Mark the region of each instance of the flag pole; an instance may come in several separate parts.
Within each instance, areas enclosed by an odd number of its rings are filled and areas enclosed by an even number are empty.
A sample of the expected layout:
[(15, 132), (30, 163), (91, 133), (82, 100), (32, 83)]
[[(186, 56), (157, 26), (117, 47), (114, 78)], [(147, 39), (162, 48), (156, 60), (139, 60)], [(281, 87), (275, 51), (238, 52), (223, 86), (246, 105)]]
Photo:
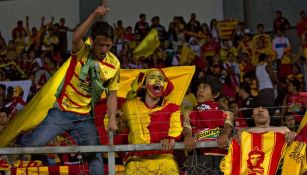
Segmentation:
[[(108, 154), (108, 165), (109, 175), (115, 175), (115, 156), (114, 149), (113, 149), (110, 151), (109, 149)], [(113, 148), (114, 144), (114, 135), (113, 131), (109, 130), (108, 132), (110, 133), (108, 133), (109, 139), (109, 146)], [(107, 0), (101, 0), (101, 5), (106, 8), (107, 8)]]

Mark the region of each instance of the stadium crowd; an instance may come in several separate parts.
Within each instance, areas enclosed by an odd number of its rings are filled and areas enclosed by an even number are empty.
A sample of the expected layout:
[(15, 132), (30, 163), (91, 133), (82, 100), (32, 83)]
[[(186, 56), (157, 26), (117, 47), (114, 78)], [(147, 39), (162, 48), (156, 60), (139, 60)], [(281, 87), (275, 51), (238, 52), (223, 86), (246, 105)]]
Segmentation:
[[(251, 28), (243, 21), (238, 21), (232, 31), (230, 37), (222, 37), (218, 25), (221, 21), (213, 19), (208, 23), (200, 22), (195, 13), (191, 14), (190, 19), (185, 19), (181, 16), (174, 16), (173, 20), (169, 22), (168, 28), (160, 24), (160, 16), (155, 16), (148, 22), (146, 14), (140, 14), (135, 26), (125, 26), (123, 21), (119, 20), (114, 24), (115, 40), (111, 50), (119, 59), (122, 69), (137, 69), (160, 68), (187, 65), (196, 65), (196, 70), (189, 88), (181, 105), (181, 114), (193, 111), (200, 101), (197, 95), (200, 90), (199, 82), (209, 75), (219, 82), (221, 87), (215, 89), (218, 85), (209, 81), (212, 91), (211, 100), (217, 102), (219, 109), (232, 112), (234, 117), (234, 127), (237, 131), (243, 128), (254, 127), (253, 109), (260, 105), (268, 108), (271, 118), (271, 126), (285, 126), (292, 131), (296, 131), (305, 113), (305, 103), (301, 96), (301, 92), (307, 91), (307, 19), (305, 11), (301, 11), (295, 28), (299, 39), (299, 51), (295, 54), (286, 33), (293, 28), (281, 11), (276, 11), (276, 16), (272, 21), (272, 27), (273, 31), (267, 32), (261, 22), (257, 26), (256, 33), (251, 33)], [(29, 17), (25, 17), (25, 20), (18, 21), (16, 27), (12, 29), (12, 40), (5, 41), (0, 32), (0, 83), (6, 81), (31, 80), (32, 84), (26, 102), (21, 97), (24, 90), (20, 87), (9, 88), (4, 85), (0, 85), (0, 132), (4, 129), (6, 124), (15, 118), (17, 113), (23, 108), (57, 70), (70, 57), (70, 51), (68, 47), (67, 32), (73, 32), (76, 28), (65, 26), (65, 17), (56, 22), (54, 18), (47, 22), (43, 16), (41, 20), (41, 26), (31, 26)], [(134, 57), (133, 51), (153, 28), (157, 29), (160, 42), (160, 46), (149, 57)], [(59, 158), (55, 155), (48, 155), (47, 164), (55, 164), (55, 160)], [(74, 160), (78, 161), (75, 155)]]

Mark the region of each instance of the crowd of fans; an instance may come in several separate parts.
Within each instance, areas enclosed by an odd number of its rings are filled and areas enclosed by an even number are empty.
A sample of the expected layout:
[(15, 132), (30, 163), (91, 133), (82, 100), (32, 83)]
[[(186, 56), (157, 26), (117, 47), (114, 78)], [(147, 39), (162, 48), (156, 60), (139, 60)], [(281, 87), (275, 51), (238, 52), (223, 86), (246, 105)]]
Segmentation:
[[(253, 104), (262, 102), (272, 110), (271, 123), (276, 126), (284, 125), (295, 131), (305, 112), (304, 102), (300, 101), (299, 92), (307, 91), (307, 65), (306, 61), (307, 51), (307, 20), (305, 10), (299, 13), (300, 17), (296, 25), (297, 35), (300, 41), (300, 48), (298, 53), (294, 53), (286, 33), (291, 27), (289, 21), (283, 16), (281, 11), (276, 11), (276, 16), (273, 20), (272, 32), (265, 32), (263, 23), (258, 24), (256, 33), (252, 34), (250, 28), (243, 22), (239, 22), (233, 31), (231, 38), (220, 38), (217, 19), (212, 19), (209, 24), (200, 22), (194, 12), (187, 21), (181, 16), (175, 16), (169, 24), (168, 29), (161, 25), (159, 16), (153, 17), (149, 23), (145, 14), (140, 14), (135, 26), (124, 26), (123, 21), (119, 20), (114, 24), (115, 40), (112, 51), (120, 59), (122, 69), (133, 69), (160, 68), (181, 65), (182, 48), (185, 44), (192, 49), (195, 54), (185, 65), (196, 65), (196, 71), (189, 89), (185, 96), (182, 105), (182, 110), (193, 109), (196, 104), (195, 89), (195, 82), (206, 75), (212, 75), (218, 78), (223, 84), (222, 91), (217, 100), (222, 109), (233, 111), (235, 118), (235, 128), (254, 127), (252, 116)], [(25, 105), (54, 73), (67, 59), (70, 55), (67, 45), (67, 32), (75, 30), (65, 25), (65, 19), (61, 18), (58, 23), (53, 18), (47, 24), (44, 17), (41, 18), (41, 26), (37, 27), (31, 26), (29, 17), (25, 17), (25, 21), (21, 20), (17, 22), (17, 26), (12, 30), (12, 39), (6, 42), (0, 34), (0, 81), (32, 80), (32, 84), (27, 102), (15, 101), (14, 105)], [(157, 29), (161, 45), (149, 58), (142, 57), (137, 59), (133, 57), (133, 50), (145, 37), (152, 27)], [(9, 120), (14, 118), (11, 104), (22, 92), (14, 96), (12, 88), (9, 93), (5, 86), (0, 86), (0, 131)]]

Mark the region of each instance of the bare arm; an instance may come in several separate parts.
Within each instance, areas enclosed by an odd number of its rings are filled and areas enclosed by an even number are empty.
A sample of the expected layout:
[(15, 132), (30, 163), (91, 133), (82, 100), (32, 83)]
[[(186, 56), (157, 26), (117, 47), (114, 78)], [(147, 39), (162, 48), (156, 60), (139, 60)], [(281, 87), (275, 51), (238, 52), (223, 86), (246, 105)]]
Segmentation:
[(117, 130), (118, 129), (116, 121), (117, 104), (117, 91), (115, 91), (111, 90), (110, 92), (109, 90), (109, 94), (107, 98), (107, 107), (109, 118), (108, 128), (113, 131)]
[(197, 140), (194, 136), (193, 138), (192, 131), (192, 129), (188, 127), (183, 127), (184, 144), (184, 145), (187, 150), (191, 150), (195, 149)]
[(279, 82), (278, 78), (277, 77), (273, 71), (271, 66), (269, 63), (268, 66), (267, 64), (265, 68), (268, 73), (269, 74), (272, 81), (274, 83), (278, 84)]
[(91, 26), (94, 22), (96, 18), (96, 17), (105, 15), (109, 10), (109, 9), (104, 6), (100, 5), (102, 6), (98, 6), (95, 11), (91, 14), (89, 16), (74, 32), (72, 38), (72, 52), (74, 53), (78, 51), (82, 46), (83, 45), (83, 41), (82, 39), (85, 35)]
[(231, 125), (227, 123), (225, 123), (223, 129), (222, 133), (217, 137), (217, 143), (220, 148), (225, 148), (228, 144), (231, 133), (233, 128), (232, 125)]
[(191, 124), (190, 123), (190, 119), (189, 114), (190, 116), (191, 111), (185, 111), (183, 114), (184, 117), (183, 122), (183, 129), (182, 133), (184, 137), (184, 145), (187, 150), (191, 150), (195, 148), (196, 146), (196, 138), (193, 137)]
[(189, 110), (185, 110), (182, 115), (183, 115), (183, 130), (182, 134), (183, 134), (185, 138), (189, 138), (192, 137), (192, 131), (190, 121), (190, 116), (189, 118), (191, 111)]

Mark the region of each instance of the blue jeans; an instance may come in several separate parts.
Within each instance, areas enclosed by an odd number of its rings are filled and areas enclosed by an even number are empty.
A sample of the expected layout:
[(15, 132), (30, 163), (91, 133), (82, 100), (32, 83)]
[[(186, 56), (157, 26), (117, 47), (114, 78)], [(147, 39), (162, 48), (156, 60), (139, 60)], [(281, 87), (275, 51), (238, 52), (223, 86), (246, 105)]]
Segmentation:
[[(31, 133), (21, 136), (20, 141), (23, 146), (34, 147), (43, 146), (45, 145), (56, 136), (61, 134), (69, 130), (71, 135), (78, 144), (79, 145), (99, 145), (99, 140), (97, 132), (95, 125), (93, 121), (89, 115), (85, 116), (70, 112), (61, 111), (59, 108), (51, 108), (49, 111), (47, 116), (43, 122)], [(102, 153), (87, 153), (85, 156), (88, 162), (89, 168), (89, 175), (102, 175), (104, 174)]]

